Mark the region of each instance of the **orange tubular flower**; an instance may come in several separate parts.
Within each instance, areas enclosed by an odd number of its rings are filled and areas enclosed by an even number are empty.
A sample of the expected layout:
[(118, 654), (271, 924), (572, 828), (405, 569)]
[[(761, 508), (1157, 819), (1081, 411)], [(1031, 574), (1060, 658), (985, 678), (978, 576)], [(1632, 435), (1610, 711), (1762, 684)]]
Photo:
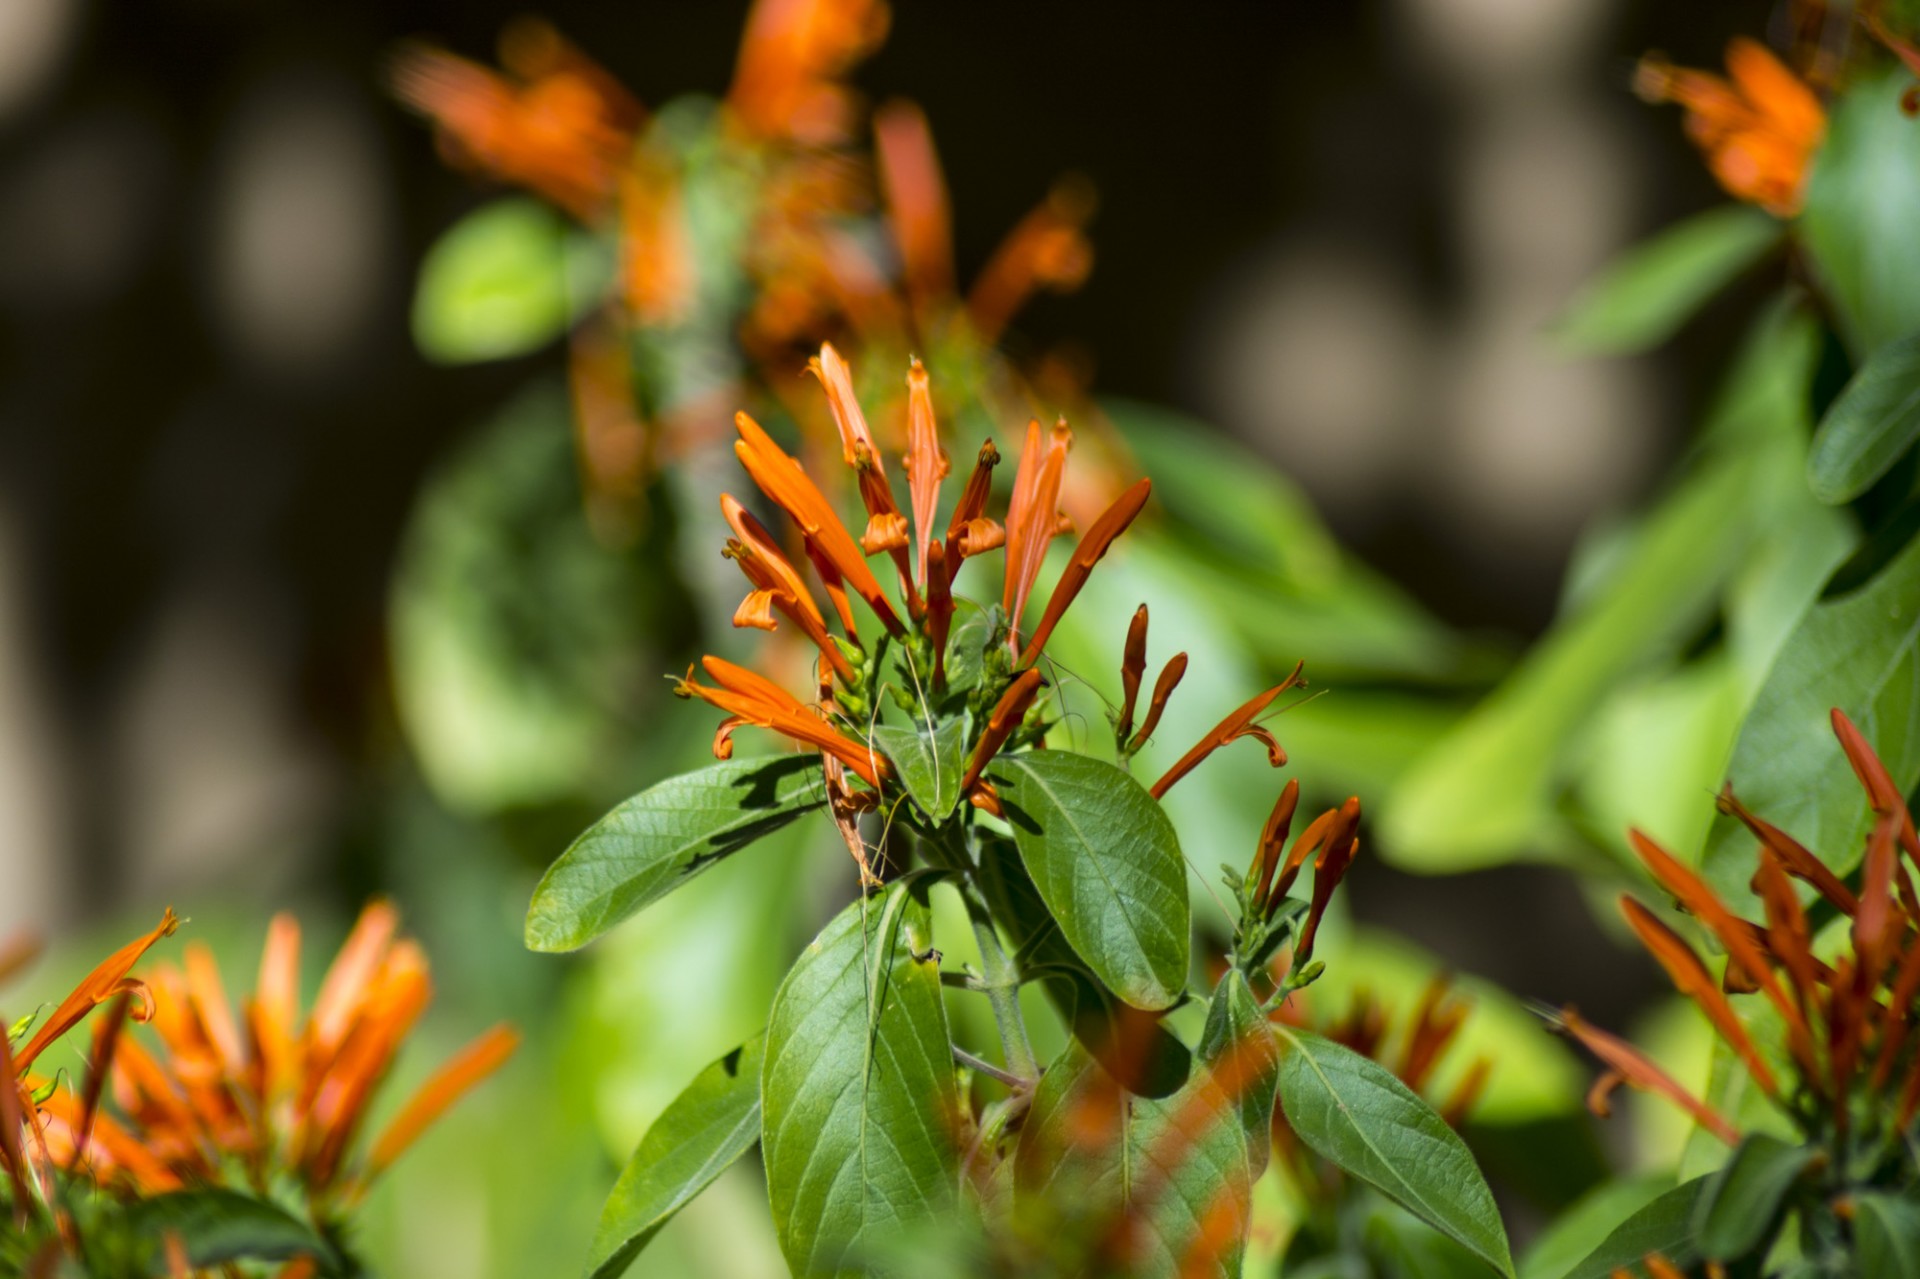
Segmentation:
[(1020, 620), (1051, 539), (1066, 528), (1065, 518), (1058, 510), (1058, 495), (1067, 454), (1072, 444), (1072, 432), (1061, 419), (1043, 442), (1038, 420), (1029, 423), (1008, 512), (1005, 535), (1006, 568), (1002, 605), (1009, 623), (1009, 649), (1017, 654)]
[(1257, 695), (1231, 713), (1172, 766), (1150, 789), (1156, 799), (1161, 798), (1172, 786), (1196, 767), (1217, 749), (1241, 737), (1252, 737), (1266, 745), (1271, 766), (1282, 767), (1287, 758), (1284, 750), (1271, 732), (1254, 721), (1282, 692), (1305, 684), (1301, 663), (1281, 683)]
[(1598, 1113), (1605, 1116), (1605, 1096), (1620, 1083), (1664, 1097), (1688, 1112), (1703, 1126), (1729, 1145), (1737, 1145), (1739, 1132), (1726, 1117), (1686, 1089), (1631, 1045), (1587, 1023), (1573, 1010), (1567, 1009), (1558, 1014), (1557, 1027), (1580, 1042), (1610, 1069), (1589, 1099)]
[(908, 451), (904, 459), (909, 481), (910, 499), (914, 522), (914, 550), (916, 579), (923, 589), (930, 589), (928, 563), (938, 505), (940, 486), (950, 469), (948, 456), (940, 444), (928, 375), (916, 357), (911, 361), (908, 377)]
[(983, 269), (968, 294), (967, 308), (974, 330), (984, 343), (995, 343), (1015, 313), (1039, 288), (1065, 292), (1079, 288), (1091, 271), (1093, 253), (1083, 230), (1094, 209), (1089, 189), (1078, 182), (1062, 182), (1041, 205), (1014, 227)]
[(908, 296), (923, 324), (928, 307), (952, 297), (955, 287), (951, 224), (947, 188), (927, 120), (918, 105), (894, 100), (875, 112), (873, 123), (877, 167)]
[(1143, 508), (1151, 490), (1151, 481), (1143, 478), (1121, 494), (1093, 524), (1081, 540), (1057, 583), (1039, 624), (1018, 660), (1018, 665), (1029, 665), (1037, 658), (1055, 627), (1111, 544), (1132, 522)]
[(1790, 217), (1800, 210), (1806, 177), (1827, 125), (1824, 111), (1815, 93), (1762, 45), (1750, 39), (1736, 38), (1727, 47), (1728, 77), (1677, 67), (1654, 55), (1642, 60), (1635, 74), (1635, 90), (1651, 102), (1674, 102), (1685, 108), (1687, 133), (1704, 154), (1717, 180), (1731, 195), (1758, 205), (1777, 216)]
[(151, 1023), (160, 1040), (157, 1052), (124, 1037), (112, 1057), (109, 1078), (117, 1115), (86, 1123), (86, 1111), (59, 1094), (49, 1106), (50, 1138), (103, 1177), (147, 1194), (191, 1184), (219, 1184), (239, 1171), (256, 1194), (288, 1175), (304, 1188), (316, 1217), (353, 1202), (449, 1106), (502, 1065), (517, 1045), (517, 1034), (503, 1026), (489, 1029), (428, 1080), (358, 1161), (350, 1155), (376, 1089), (432, 995), (427, 960), (417, 944), (398, 937), (398, 915), (390, 904), (376, 901), (365, 909), (331, 967), (307, 1020), (301, 1025), (297, 999), (300, 929), (291, 915), (277, 915), (270, 925), (255, 995), (236, 1014), (217, 977), (212, 954), (203, 946), (189, 946), (185, 972), (165, 968), (155, 975), (161, 1012)]
[(843, 83), (846, 72), (876, 49), (885, 36), (891, 15), (881, 0), (757, 0), (749, 18), (727, 104), (747, 132), (765, 138), (786, 138), (809, 146), (843, 142), (850, 136), (856, 109), (855, 93)]
[(734, 448), (747, 472), (766, 495), (788, 513), (801, 530), (811, 559), (822, 577), (851, 639), (856, 637), (852, 615), (846, 604), (845, 585), (851, 585), (892, 634), (903, 634), (905, 629), (853, 538), (822, 493), (807, 476), (800, 464), (785, 452), (746, 413), (738, 413), (735, 422), (741, 438)]
[[(1721, 944), (1728, 956), (1726, 972), (1717, 984), (1694, 948), (1637, 903), (1623, 902), (1629, 922), (1683, 993), (1695, 1001), (1762, 1091), (1775, 1099), (1809, 1097), (1818, 1105), (1781, 1104), (1808, 1140), (1828, 1143), (1895, 1141), (1906, 1136), (1920, 1103), (1920, 1056), (1910, 1035), (1920, 988), (1920, 914), (1900, 851), (1915, 856), (1911, 813), (1889, 773), (1847, 716), (1835, 710), (1832, 725), (1875, 814), (1855, 894), (1806, 847), (1741, 807), (1729, 789), (1720, 795), (1719, 808), (1738, 817), (1759, 840), (1759, 865), (1751, 884), (1765, 915), (1764, 927), (1739, 916), (1693, 871), (1639, 832), (1631, 833), (1633, 845), (1657, 881)], [(1739, 1139), (1732, 1126), (1662, 1076), (1654, 1077), (1622, 1057), (1623, 1046), (1569, 1020), (1569, 1026), (1611, 1069), (1595, 1093), (1601, 1104), (1613, 1075), (1672, 1097), (1729, 1143)], [(1796, 1079), (1777, 1079), (1777, 1066), (1762, 1057), (1729, 992), (1758, 991), (1780, 1014)], [(1824, 963), (1813, 955), (1810, 922), (1790, 875), (1811, 884), (1849, 920), (1850, 949)]]
[(14, 1057), (15, 1070), (23, 1073), (50, 1044), (62, 1036), (96, 1007), (122, 994), (129, 994), (141, 1002), (134, 1019), (144, 1021), (152, 1016), (154, 1009), (152, 997), (145, 984), (129, 977), (132, 968), (155, 943), (175, 933), (179, 924), (178, 918), (169, 907), (155, 929), (123, 947), (96, 967), (40, 1025), (35, 1033)]
[(993, 708), (961, 784), (962, 794), (971, 793), (979, 782), (984, 769), (1015, 729), (1019, 727), (1028, 709), (1044, 682), (1041, 672), (1030, 668), (1014, 679)]
[(778, 610), (812, 641), (840, 677), (851, 681), (854, 669), (829, 636), (824, 619), (807, 587), (763, 525), (731, 495), (722, 494), (721, 511), (736, 536), (723, 552), (737, 563), (755, 588), (743, 601), (733, 618), (734, 626), (773, 630), (772, 611)]
[(888, 771), (885, 759), (870, 747), (840, 733), (824, 717), (767, 679), (725, 660), (710, 656), (703, 659), (703, 666), (719, 687), (707, 687), (694, 682), (690, 675), (681, 681), (676, 690), (681, 696), (697, 696), (730, 714), (716, 734), (713, 753), (722, 760), (731, 757), (731, 734), (739, 727), (751, 725), (776, 731), (831, 755), (877, 790)]
[(825, 388), (830, 408), (842, 440), (844, 462), (855, 472), (863, 502), (869, 513), (868, 525), (859, 545), (868, 556), (886, 550), (893, 558), (912, 613), (919, 613), (905, 516), (898, 509), (881, 457), (853, 390), (850, 368), (829, 343), (822, 346), (820, 354), (809, 361), (808, 367)]
[(442, 50), (422, 46), (399, 55), (392, 70), (393, 90), (402, 101), (435, 123), (442, 148), (454, 162), (494, 178), (533, 190), (585, 222), (597, 222), (612, 205), (626, 159), (643, 116), (640, 106), (615, 80), (540, 21), (528, 20), (510, 27), (502, 39), (501, 56), (511, 78)]

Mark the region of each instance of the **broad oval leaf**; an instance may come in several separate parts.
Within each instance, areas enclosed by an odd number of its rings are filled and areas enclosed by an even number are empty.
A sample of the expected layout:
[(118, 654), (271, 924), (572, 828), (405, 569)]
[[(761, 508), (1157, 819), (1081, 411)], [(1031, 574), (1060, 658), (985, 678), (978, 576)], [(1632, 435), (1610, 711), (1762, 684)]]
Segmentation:
[[(1731, 783), (1747, 808), (1785, 830), (1844, 875), (1858, 863), (1872, 816), (1863, 793), (1831, 730), (1830, 709), (1842, 708), (1874, 747), (1903, 794), (1920, 781), (1920, 538), (1914, 539), (1866, 585), (1851, 593), (1821, 602), (1811, 609), (1783, 646), (1737, 738), (1729, 770)], [(1753, 868), (1752, 839), (1736, 821), (1723, 817), (1717, 821), (1702, 863), (1709, 879), (1733, 900), (1745, 895)]]
[(928, 820), (938, 825), (952, 813), (959, 800), (959, 784), (966, 770), (967, 720), (960, 715), (939, 723), (930, 735), (923, 727), (907, 728), (877, 724), (869, 734), (895, 767), (911, 798)]
[(1130, 775), (1110, 763), (1068, 751), (1032, 751), (1001, 759), (995, 767), (996, 784), (1023, 863), (1066, 940), (1094, 973), (1126, 1003), (1147, 1010), (1169, 1008), (1183, 993), (1189, 965), (1190, 915), (1184, 863), (1172, 824), (1157, 801)]
[(1616, 1271), (1636, 1269), (1647, 1255), (1657, 1251), (1683, 1270), (1701, 1258), (1692, 1232), (1695, 1209), (1712, 1173), (1684, 1183), (1660, 1195), (1617, 1226), (1589, 1255), (1561, 1279), (1609, 1279)]
[(704, 1068), (648, 1129), (619, 1178), (602, 1211), (586, 1270), (589, 1279), (613, 1279), (625, 1271), (662, 1226), (759, 1140), (761, 1124), (760, 1083), (764, 1038), (758, 1036)]
[(462, 363), (506, 358), (534, 352), (558, 338), (584, 306), (596, 298), (610, 271), (603, 252), (548, 205), (526, 197), (508, 197), (480, 207), (447, 229), (428, 251), (419, 272), (411, 319), (416, 344), (428, 358), (441, 363)]
[(1731, 1261), (1747, 1255), (1769, 1238), (1787, 1195), (1818, 1154), (1816, 1147), (1792, 1145), (1764, 1133), (1747, 1137), (1724, 1166), (1712, 1174), (1695, 1205), (1693, 1221), (1697, 1247), (1702, 1256), (1712, 1260)]
[(1381, 1064), (1307, 1031), (1281, 1030), (1288, 1047), (1280, 1059), (1280, 1101), (1288, 1125), (1312, 1150), (1374, 1187), (1478, 1255), (1502, 1275), (1514, 1275), (1508, 1240), (1495, 1201), (1473, 1156), (1452, 1128), (1423, 1100)]
[(790, 1267), (799, 1276), (860, 1274), (860, 1254), (913, 1227), (940, 1220), (957, 1202), (961, 1110), (925, 892), (926, 877), (915, 874), (850, 905), (823, 930), (797, 961), (774, 1000), (761, 1079), (764, 1160), (775, 1228)]
[(1626, 250), (1582, 291), (1556, 326), (1559, 343), (1578, 354), (1625, 354), (1647, 349), (1665, 340), (1714, 295), (1780, 243), (1786, 230), (1781, 223), (1752, 206), (1735, 204), (1714, 209), (1681, 222)]
[(1920, 1272), (1920, 1206), (1909, 1197), (1889, 1192), (1871, 1191), (1855, 1195), (1854, 1231), (1861, 1279), (1909, 1279)]
[(1370, 1193), (1361, 1229), (1361, 1251), (1373, 1264), (1372, 1273), (1382, 1279), (1484, 1279), (1487, 1264), (1477, 1255), (1390, 1201)]
[(728, 761), (664, 781), (622, 803), (576, 839), (547, 872), (533, 893), (524, 936), (530, 950), (549, 952), (576, 950), (725, 857), (826, 802), (818, 760), (808, 754)]
[(128, 1209), (135, 1233), (157, 1245), (169, 1234), (179, 1238), (193, 1267), (214, 1267), (240, 1261), (289, 1261), (307, 1256), (319, 1264), (322, 1273), (332, 1273), (340, 1264), (331, 1246), (308, 1225), (273, 1203), (218, 1186), (166, 1193), (138, 1201)]
[(1831, 504), (1847, 502), (1863, 494), (1920, 439), (1920, 332), (1886, 344), (1873, 352), (1822, 418), (1813, 440), (1807, 462), (1808, 481), (1816, 498)]
[(1167, 1029), (1163, 1019), (1129, 1007), (1100, 982), (1066, 941), (1033, 884), (1012, 842), (989, 835), (979, 843), (980, 883), (995, 918), (1011, 939), (1023, 980), (1038, 981), (1079, 1044), (1128, 1090), (1146, 1097), (1166, 1097), (1181, 1088), (1191, 1076), (1192, 1054), (1185, 1044)]

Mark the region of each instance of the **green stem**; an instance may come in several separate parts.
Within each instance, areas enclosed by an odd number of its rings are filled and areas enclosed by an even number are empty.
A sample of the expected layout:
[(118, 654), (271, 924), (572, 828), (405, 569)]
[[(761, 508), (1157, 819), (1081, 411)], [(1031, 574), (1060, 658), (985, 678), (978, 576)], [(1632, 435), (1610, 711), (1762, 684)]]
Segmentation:
[(1038, 1077), (1038, 1067), (1028, 1036), (1019, 1002), (1019, 974), (1002, 945), (987, 907), (970, 877), (964, 883), (962, 894), (980, 951), (986, 980), (985, 989), (996, 1020), (1010, 1072), (1027, 1079)]
[(950, 828), (928, 833), (922, 844), (939, 859), (944, 868), (957, 873), (957, 885), (980, 951), (985, 980), (978, 986), (987, 996), (995, 1018), (1010, 1073), (1029, 1079), (1038, 1078), (1038, 1063), (1032, 1049), (1019, 1002), (1019, 971), (999, 939), (990, 910), (976, 883), (976, 861), (965, 845), (966, 833)]

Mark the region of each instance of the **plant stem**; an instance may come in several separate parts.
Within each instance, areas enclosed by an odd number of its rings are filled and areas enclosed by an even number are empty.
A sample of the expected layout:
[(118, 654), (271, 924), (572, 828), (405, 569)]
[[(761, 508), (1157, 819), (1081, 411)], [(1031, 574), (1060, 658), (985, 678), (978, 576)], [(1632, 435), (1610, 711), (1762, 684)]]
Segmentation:
[(936, 854), (946, 869), (957, 872), (957, 887), (967, 912), (981, 955), (985, 980), (976, 987), (986, 994), (992, 1008), (1010, 1073), (1028, 1079), (1038, 1078), (1039, 1070), (1019, 1004), (1019, 971), (1000, 942), (990, 910), (976, 882), (977, 863), (967, 846), (965, 832), (950, 830), (928, 834), (922, 845)]
[(1019, 982), (1017, 970), (1002, 946), (989, 911), (970, 875), (963, 885), (961, 891), (981, 954), (986, 980), (984, 987), (993, 1011), (1011, 1073), (1029, 1079), (1037, 1077), (1038, 1066), (1030, 1044), (1019, 1003)]
[(1017, 1092), (1030, 1089), (1034, 1086), (1034, 1080), (1016, 1075), (993, 1065), (956, 1045), (951, 1045), (951, 1052), (956, 1062), (997, 1081)]

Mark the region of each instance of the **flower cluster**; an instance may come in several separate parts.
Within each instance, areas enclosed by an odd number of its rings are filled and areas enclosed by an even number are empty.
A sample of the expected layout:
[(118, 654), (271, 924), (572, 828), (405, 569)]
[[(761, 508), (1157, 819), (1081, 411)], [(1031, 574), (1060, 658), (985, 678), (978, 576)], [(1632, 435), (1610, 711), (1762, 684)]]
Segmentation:
[[(103, 1250), (161, 1248), (170, 1274), (189, 1274), (189, 1248), (170, 1227), (162, 1239), (148, 1239), (137, 1212), (102, 1217), (101, 1207), (216, 1186), (271, 1202), (297, 1201), (311, 1220), (315, 1250), (335, 1245), (344, 1214), (436, 1118), (511, 1056), (518, 1037), (503, 1025), (486, 1032), (441, 1068), (361, 1151), (356, 1143), (373, 1095), (431, 996), (427, 960), (417, 944), (399, 937), (397, 912), (384, 902), (366, 908), (323, 982), (309, 1015), (300, 1017), (299, 925), (287, 914), (272, 920), (256, 992), (237, 1009), (227, 1000), (212, 952), (199, 943), (186, 947), (183, 967), (160, 965), (142, 979), (131, 972), (152, 946), (177, 930), (175, 914), (98, 965), (17, 1050), (0, 1038), (0, 1169), (12, 1214), (41, 1274), (64, 1254), (96, 1264)], [(77, 1089), (33, 1070), (48, 1048), (102, 1003), (114, 1010), (97, 1024), (85, 1076)], [(295, 1258), (280, 1274), (311, 1276), (312, 1261)], [(25, 948), (7, 947), (0, 976), (17, 967)], [(146, 1023), (157, 1043), (125, 1029), (129, 1020)]]
[[(1632, 842), (1654, 878), (1727, 956), (1720, 976), (1682, 934), (1631, 896), (1621, 900), (1626, 920), (1681, 993), (1697, 1005), (1746, 1076), (1829, 1171), (1822, 1198), (1807, 1210), (1845, 1216), (1850, 1193), (1874, 1185), (1910, 1180), (1915, 1171), (1910, 1140), (1920, 1101), (1920, 1038), (1912, 1033), (1920, 1005), (1920, 904), (1906, 863), (1920, 864), (1920, 843), (1907, 805), (1883, 764), (1851, 721), (1835, 709), (1832, 727), (1866, 794), (1874, 817), (1856, 889), (1793, 836), (1747, 809), (1729, 788), (1720, 795), (1720, 809), (1740, 821), (1758, 840), (1758, 863), (1752, 883), (1765, 922), (1756, 923), (1735, 911), (1697, 872), (1638, 831)], [(1596, 1055), (1607, 1068), (1589, 1096), (1594, 1111), (1607, 1114), (1609, 1094), (1621, 1083), (1665, 1097), (1731, 1147), (1745, 1136), (1735, 1116), (1689, 1089), (1631, 1045), (1564, 1009), (1557, 1024)], [(1766, 1012), (1742, 1008), (1735, 1000), (1758, 994)]]

